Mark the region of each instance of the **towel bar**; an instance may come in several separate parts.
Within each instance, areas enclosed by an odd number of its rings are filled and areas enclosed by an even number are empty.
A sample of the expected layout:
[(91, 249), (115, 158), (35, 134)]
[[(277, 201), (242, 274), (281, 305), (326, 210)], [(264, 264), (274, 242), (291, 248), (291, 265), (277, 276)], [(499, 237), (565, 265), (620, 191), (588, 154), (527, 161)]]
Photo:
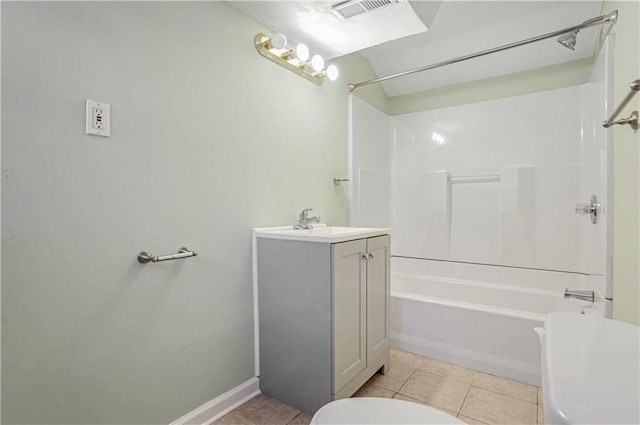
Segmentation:
[(462, 183), (483, 183), (500, 182), (501, 178), (501, 175), (498, 174), (494, 175), (481, 175), (459, 176), (449, 176), (449, 182), (453, 184)]
[(342, 182), (348, 182), (351, 180), (347, 178), (334, 178), (333, 181), (334, 181), (334, 185), (338, 185)]
[(161, 256), (152, 256), (149, 252), (145, 251), (140, 252), (137, 258), (140, 263), (145, 264), (151, 262), (159, 262), (178, 259), (186, 258), (196, 256), (198, 255), (198, 253), (189, 249), (186, 247), (181, 247), (178, 253)]
[(640, 79), (633, 81), (630, 85), (630, 91), (614, 111), (608, 120), (603, 123), (603, 127), (608, 128), (615, 124), (624, 125), (630, 125), (633, 130), (637, 131), (639, 127), (638, 118), (638, 111), (633, 111), (631, 115), (627, 118), (614, 121), (615, 119), (622, 111), (631, 100), (640, 90)]

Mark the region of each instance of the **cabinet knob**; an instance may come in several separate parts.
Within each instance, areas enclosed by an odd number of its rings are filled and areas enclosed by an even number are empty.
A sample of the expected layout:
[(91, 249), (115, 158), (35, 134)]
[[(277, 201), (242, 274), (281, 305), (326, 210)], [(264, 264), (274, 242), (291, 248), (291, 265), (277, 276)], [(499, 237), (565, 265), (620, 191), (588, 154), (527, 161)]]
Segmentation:
[(363, 260), (367, 260), (368, 259), (367, 254), (362, 254), (362, 258)]
[(373, 253), (368, 253), (368, 259), (374, 259), (375, 257)]

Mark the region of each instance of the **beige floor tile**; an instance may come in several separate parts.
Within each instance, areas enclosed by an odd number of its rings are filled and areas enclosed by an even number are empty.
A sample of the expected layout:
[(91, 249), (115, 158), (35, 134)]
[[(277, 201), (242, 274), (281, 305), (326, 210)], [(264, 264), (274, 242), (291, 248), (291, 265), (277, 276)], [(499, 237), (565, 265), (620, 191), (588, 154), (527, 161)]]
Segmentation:
[(232, 411), (221, 418), (213, 422), (213, 425), (256, 425), (247, 419), (240, 416), (236, 415), (234, 411)]
[(512, 380), (484, 373), (478, 372), (473, 381), (471, 386), (485, 389), (514, 398), (536, 404), (538, 399), (538, 387), (526, 384)]
[(466, 383), (470, 382), (477, 372), (473, 370), (435, 359), (408, 352), (392, 348), (391, 351), (391, 359), (392, 369), (397, 363), (409, 368), (413, 368), (433, 374)]
[(399, 393), (406, 396), (417, 399), (428, 404), (449, 410), (458, 413), (468, 391), (470, 385), (424, 372), (417, 370), (400, 389)]
[(426, 357), (420, 355), (397, 349), (391, 348), (390, 352), (391, 364), (391, 368), (392, 368), (399, 364), (412, 369), (419, 369), (423, 367), (428, 360)]
[(240, 406), (214, 423), (217, 425), (229, 425), (233, 424), (244, 425), (259, 425), (263, 424), (280, 425), (285, 425), (298, 415), (301, 411), (262, 394), (259, 395)]
[(471, 383), (478, 372), (459, 366), (431, 358), (425, 358), (425, 361), (421, 363), (420, 367), (417, 369), (450, 379), (465, 383)]
[(477, 419), (467, 417), (463, 415), (458, 415), (458, 418), (469, 425), (488, 425), (483, 422), (476, 420)]
[(395, 392), (382, 387), (376, 385), (369, 381), (358, 390), (352, 397), (371, 397), (388, 398), (392, 398)]
[(310, 415), (304, 412), (302, 412), (288, 423), (287, 425), (309, 425), (310, 422), (312, 418), (312, 415)]
[(395, 392), (404, 384), (414, 371), (415, 369), (402, 363), (396, 363), (390, 367), (389, 371), (384, 375), (377, 373), (368, 381), (374, 384)]
[(536, 424), (537, 418), (537, 405), (530, 403), (480, 388), (471, 387), (469, 392), (460, 411), (461, 415), (479, 420), (488, 424), (497, 425), (505, 425), (526, 424), (531, 425)]
[(455, 417), (456, 413), (454, 412), (441, 407), (432, 405), (428, 403), (409, 397), (405, 396), (401, 394), (397, 394), (392, 398), (396, 399), (408, 401), (424, 405), (430, 407), (434, 408), (450, 415)]

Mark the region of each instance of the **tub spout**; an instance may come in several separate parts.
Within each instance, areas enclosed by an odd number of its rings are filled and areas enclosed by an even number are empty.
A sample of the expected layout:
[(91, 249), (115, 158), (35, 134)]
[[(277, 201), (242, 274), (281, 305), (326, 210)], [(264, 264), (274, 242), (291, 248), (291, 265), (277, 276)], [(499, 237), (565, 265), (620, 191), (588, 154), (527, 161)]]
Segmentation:
[(566, 287), (564, 294), (564, 298), (572, 298), (593, 302), (595, 301), (595, 295), (594, 291), (582, 290), (570, 290)]

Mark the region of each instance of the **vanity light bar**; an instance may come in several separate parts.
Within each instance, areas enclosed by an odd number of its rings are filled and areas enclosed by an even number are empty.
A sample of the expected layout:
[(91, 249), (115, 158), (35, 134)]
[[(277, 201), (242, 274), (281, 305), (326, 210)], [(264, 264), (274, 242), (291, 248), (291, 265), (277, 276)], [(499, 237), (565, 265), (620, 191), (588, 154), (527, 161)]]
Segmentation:
[(326, 69), (323, 70), (324, 66), (324, 60), (318, 55), (314, 55), (313, 61), (314, 65), (312, 68), (310, 61), (298, 59), (295, 51), (290, 49), (279, 49), (273, 46), (271, 38), (262, 33), (257, 33), (254, 39), (254, 44), (259, 54), (298, 75), (318, 85), (322, 84), (326, 75), (332, 81), (336, 79), (338, 75), (337, 69), (335, 65), (331, 65)]

